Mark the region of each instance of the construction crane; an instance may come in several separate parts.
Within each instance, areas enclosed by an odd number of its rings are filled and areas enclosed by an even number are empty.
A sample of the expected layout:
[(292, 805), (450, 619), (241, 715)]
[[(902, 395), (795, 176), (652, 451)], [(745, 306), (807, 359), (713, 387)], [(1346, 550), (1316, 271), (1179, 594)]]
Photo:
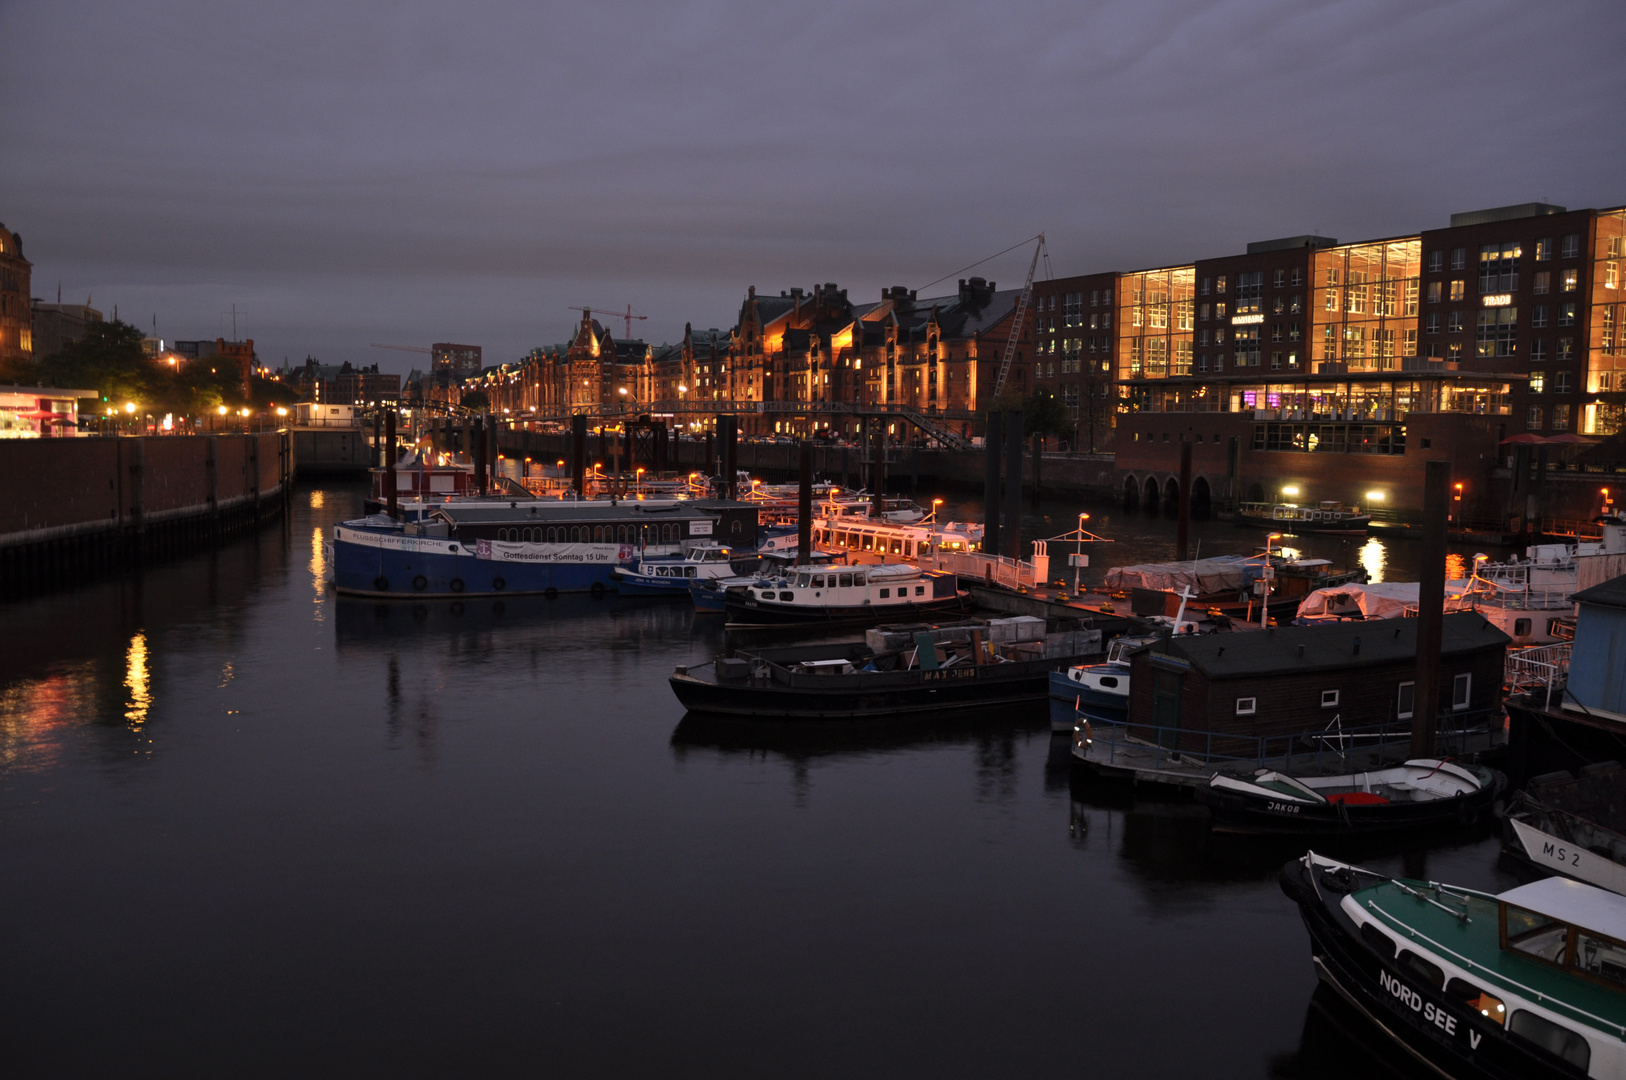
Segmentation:
[[(615, 312), (612, 317), (624, 320), (625, 324), (625, 332), (623, 340), (630, 340), (631, 322), (635, 320), (642, 321), (647, 320), (647, 316), (634, 314), (632, 307), (628, 304), (625, 312)], [(605, 312), (603, 308), (581, 307), (571, 305), (570, 309), (589, 314), (594, 311)]]
[(1006, 343), (994, 390), (993, 400), (998, 400), (1006, 384), (1022, 329), (1027, 309), (1031, 302), (1033, 283), (1039, 260), (1042, 254), (1048, 259), (1045, 249), (1045, 235), (1041, 233), (1036, 236), (1036, 248), (1021, 292), (1018, 297), (1010, 333)]

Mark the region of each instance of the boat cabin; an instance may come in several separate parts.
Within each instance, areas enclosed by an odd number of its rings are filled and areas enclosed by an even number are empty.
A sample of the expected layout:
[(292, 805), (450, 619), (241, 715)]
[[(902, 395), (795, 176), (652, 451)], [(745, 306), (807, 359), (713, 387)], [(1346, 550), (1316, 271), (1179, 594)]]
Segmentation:
[(439, 524), (466, 544), (479, 540), (548, 544), (611, 543), (643, 547), (670, 546), (676, 549), (690, 540), (726, 538), (747, 548), (756, 544), (755, 509), (744, 505), (693, 501), (662, 503), (598, 500), (575, 502), (537, 501), (484, 501), (441, 505), (429, 515), (429, 525)]
[(1499, 942), (1502, 949), (1516, 952), (1616, 990), (1626, 992), (1626, 896), (1554, 876), (1498, 894)]

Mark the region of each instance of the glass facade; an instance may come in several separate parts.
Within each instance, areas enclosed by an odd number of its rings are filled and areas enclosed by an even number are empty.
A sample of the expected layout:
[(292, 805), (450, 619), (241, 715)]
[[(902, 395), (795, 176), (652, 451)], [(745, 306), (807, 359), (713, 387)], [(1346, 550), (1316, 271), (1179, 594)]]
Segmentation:
[(1410, 238), (1340, 246), (1317, 251), (1314, 263), (1315, 294), (1311, 305), (1312, 317), (1320, 325), (1311, 340), (1316, 341), (1317, 361), (1343, 363), (1349, 371), (1397, 371), (1402, 357), (1415, 354), (1421, 253), (1421, 238)]
[(1192, 371), (1194, 312), (1194, 267), (1189, 265), (1128, 273), (1121, 276), (1118, 287), (1118, 377), (1124, 379), (1159, 378), (1190, 375)]

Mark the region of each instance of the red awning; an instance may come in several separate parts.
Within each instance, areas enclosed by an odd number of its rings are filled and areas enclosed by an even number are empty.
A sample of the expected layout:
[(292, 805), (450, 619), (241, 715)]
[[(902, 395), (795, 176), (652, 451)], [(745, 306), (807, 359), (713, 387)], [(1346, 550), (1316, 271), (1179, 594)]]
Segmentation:
[(1512, 444), (1529, 445), (1546, 444), (1548, 440), (1539, 435), (1525, 432), (1501, 440), (1502, 445)]

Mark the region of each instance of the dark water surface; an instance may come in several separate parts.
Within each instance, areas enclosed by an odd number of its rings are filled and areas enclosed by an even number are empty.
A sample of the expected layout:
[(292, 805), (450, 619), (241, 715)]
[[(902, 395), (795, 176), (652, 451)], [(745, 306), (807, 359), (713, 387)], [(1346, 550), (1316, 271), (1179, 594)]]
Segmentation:
[[(338, 601), (322, 587), (319, 538), (326, 525), (359, 512), (360, 489), (301, 490), (285, 526), (142, 574), (0, 609), (0, 1068), (8, 1077), (146, 1075), (522, 1075), (1367, 1077), (1390, 1067), (1363, 1048), (1378, 1038), (1316, 994), (1304, 932), (1274, 877), (1296, 846), (1240, 844), (1211, 837), (1192, 806), (1076, 777), (1038, 715), (861, 730), (725, 727), (686, 720), (664, 681), (675, 664), (705, 660), (720, 646), (720, 627), (675, 604), (575, 597), (427, 606)], [(1352, 852), (1383, 868), (1498, 889), (1494, 840), (1483, 833), (1442, 838), (1429, 850), (1377, 846)], [(1109, 561), (1156, 559), (1173, 524), (1097, 514), (1091, 525), (1124, 536)], [(1217, 523), (1198, 527), (1209, 544), (1247, 550), (1253, 533)], [(1046, 507), (1060, 533), (1078, 508)]]

